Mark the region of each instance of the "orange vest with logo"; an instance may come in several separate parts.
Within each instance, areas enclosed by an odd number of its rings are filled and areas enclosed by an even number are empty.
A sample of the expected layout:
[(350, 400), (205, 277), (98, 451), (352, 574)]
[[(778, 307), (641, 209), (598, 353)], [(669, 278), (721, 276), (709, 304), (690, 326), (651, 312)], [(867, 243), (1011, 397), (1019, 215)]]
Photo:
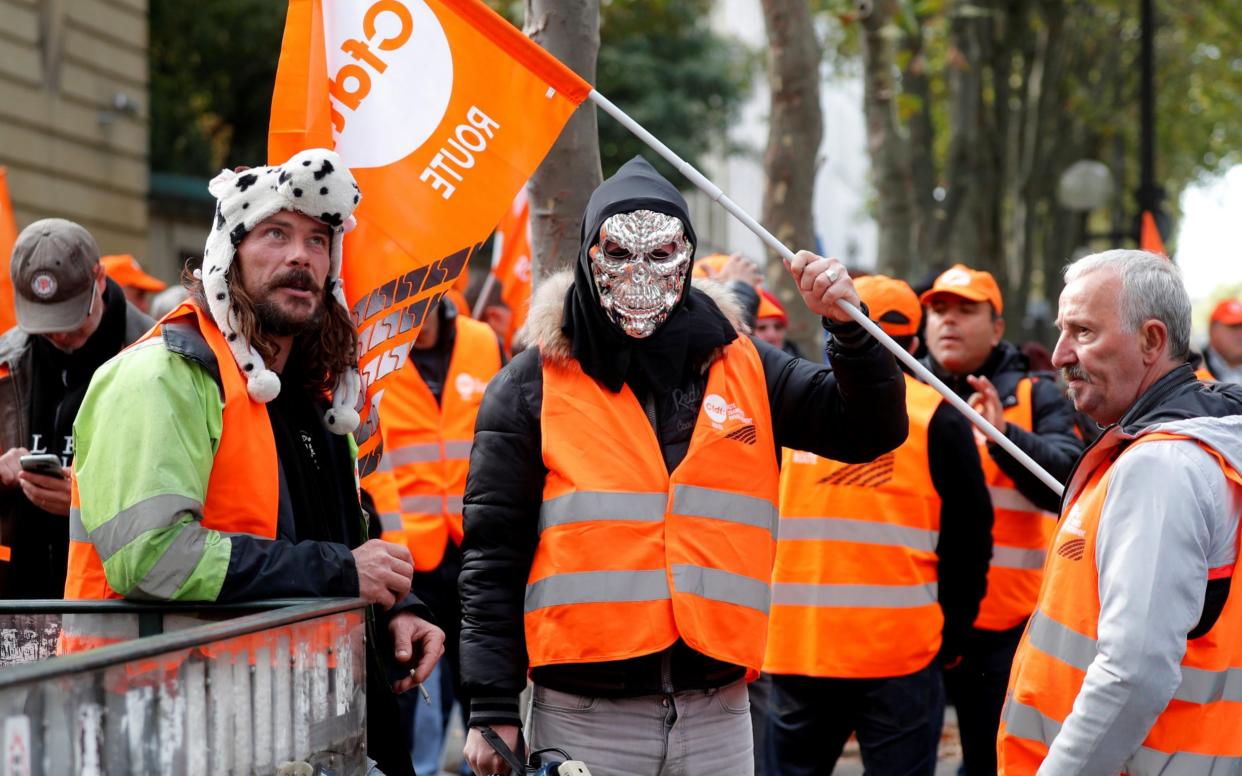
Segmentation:
[[(147, 334), (129, 347), (140, 347), (151, 338), (161, 336), (164, 324), (176, 321), (194, 323), (216, 357), (224, 398), (222, 430), (214, 459), (204, 504), (202, 526), (209, 529), (272, 538), (276, 537), (279, 503), (279, 467), (274, 439), (266, 406), (252, 400), (247, 392), (246, 381), (219, 329), (195, 304), (185, 302), (168, 314)], [(99, 599), (120, 597), (107, 583), (102, 562), (90, 541), (70, 540), (65, 599)], [(71, 509), (80, 509), (76, 478), (72, 483)]]
[(525, 634), (530, 666), (621, 660), (658, 652), (681, 639), (701, 654), (747, 668), (749, 677), (757, 676), (764, 654), (777, 523), (778, 471), (766, 384), (759, 354), (748, 338), (739, 336), (710, 368), (702, 402), (685, 459), (669, 474), (652, 424), (628, 385), (615, 395), (584, 374), (578, 363), (543, 361), (542, 456), (547, 470), (539, 519), (539, 539), (525, 594)]
[[(462, 504), (477, 413), (486, 385), (502, 366), (496, 333), (487, 325), (458, 315), (455, 324), (456, 337), (439, 404), (412, 363), (408, 363), (393, 376), (381, 404), (381, 422), (385, 451), (399, 495), (402, 530), (418, 571), (428, 571), (439, 567), (449, 540), (460, 546), (462, 535)], [(384, 538), (399, 540), (394, 534)]]
[[(1012, 479), (1000, 469), (987, 449), (986, 439), (976, 432), (980, 456), (994, 511), (992, 556), (987, 575), (987, 590), (974, 626), (983, 630), (1004, 631), (1020, 626), (1033, 610), (1038, 596), (1043, 565), (1056, 524), (1056, 515), (1039, 508), (1018, 491)], [(1015, 404), (1003, 410), (1006, 421), (1029, 431), (1033, 430), (1032, 378), (1026, 377), (1017, 384)]]
[[(1056, 541), (1057, 550), (1050, 556), (1037, 610), (1033, 614), (1015, 657), (998, 740), (1001, 771), (1006, 774), (1035, 774), (1072, 707), (1095, 655), (1100, 604), (1096, 551), (1097, 532), (1113, 469), (1107, 462), (1091, 473), (1081, 491), (1070, 501)], [(1207, 633), (1188, 642), (1182, 664), (1182, 683), (1125, 769), (1130, 776), (1177, 774), (1191, 776), (1242, 772), (1242, 629), (1242, 593), (1235, 582), (1218, 619)], [(1242, 487), (1242, 477), (1215, 451), (1206, 446), (1230, 481)], [(1154, 433), (1142, 436), (1130, 446), (1189, 438), (1180, 435)], [(1234, 566), (1209, 570), (1206, 580), (1233, 576)]]
[(910, 422), (908, 439), (897, 449), (866, 464), (845, 464), (802, 452), (785, 450), (781, 474), (779, 538), (773, 580), (772, 609), (764, 672), (840, 679), (904, 676), (926, 668), (940, 648), (944, 620), (937, 599), (937, 549), (941, 504), (928, 467), (928, 425), (942, 398), (935, 390), (906, 376), (906, 402)]

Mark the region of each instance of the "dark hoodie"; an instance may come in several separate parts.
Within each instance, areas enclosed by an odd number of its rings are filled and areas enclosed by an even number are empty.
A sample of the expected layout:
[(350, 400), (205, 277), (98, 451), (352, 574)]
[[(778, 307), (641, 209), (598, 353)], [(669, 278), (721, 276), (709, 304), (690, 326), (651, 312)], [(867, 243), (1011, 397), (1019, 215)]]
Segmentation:
[[(681, 196), (644, 162), (634, 160), (592, 196), (573, 287), (563, 297), (543, 292), (567, 281), (564, 276), (545, 279), (533, 302), (528, 324), (540, 344), (517, 355), (490, 383), (478, 413), (465, 496), (462, 572), (458, 580), (462, 601), (461, 661), (464, 691), (471, 699), (471, 725), (520, 723), (516, 697), (525, 686), (528, 666), (523, 623), (525, 587), (538, 543), (538, 521), (547, 469), (543, 462), (541, 428), (543, 360), (576, 360), (602, 385), (641, 382), (649, 392), (647, 409), (668, 470), (674, 470), (684, 456), (702, 400), (706, 368), (717, 352), (703, 341), (728, 342), (738, 335), (720, 330), (718, 321), (728, 321), (710, 297), (694, 289), (650, 340), (673, 331), (660, 353), (684, 347), (681, 361), (655, 365), (646, 358), (651, 342), (629, 340), (598, 308), (586, 252), (597, 237), (600, 222), (615, 213), (647, 208), (679, 216), (693, 235)], [(773, 457), (785, 446), (849, 462), (866, 462), (904, 442), (907, 427), (903, 380), (893, 357), (853, 322), (832, 326), (834, 371), (789, 355), (752, 338), (763, 367), (775, 438)], [(534, 681), (551, 688), (591, 696), (626, 697), (721, 686), (743, 676), (744, 669), (703, 656), (680, 641), (668, 649), (626, 660), (540, 667), (533, 671)], [(598, 449), (583, 454), (606, 455), (617, 440), (600, 439)], [(678, 379), (668, 391), (656, 387)]]

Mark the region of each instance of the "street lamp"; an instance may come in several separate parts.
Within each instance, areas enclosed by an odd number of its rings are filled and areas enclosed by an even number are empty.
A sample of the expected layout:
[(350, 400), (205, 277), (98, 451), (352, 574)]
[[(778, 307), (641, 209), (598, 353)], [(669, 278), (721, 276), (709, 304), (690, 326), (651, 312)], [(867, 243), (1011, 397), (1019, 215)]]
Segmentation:
[(1115, 187), (1113, 177), (1108, 167), (1100, 161), (1091, 159), (1081, 159), (1072, 164), (1062, 172), (1059, 178), (1056, 195), (1059, 203), (1064, 208), (1077, 212), (1088, 212), (1104, 206), (1111, 199)]

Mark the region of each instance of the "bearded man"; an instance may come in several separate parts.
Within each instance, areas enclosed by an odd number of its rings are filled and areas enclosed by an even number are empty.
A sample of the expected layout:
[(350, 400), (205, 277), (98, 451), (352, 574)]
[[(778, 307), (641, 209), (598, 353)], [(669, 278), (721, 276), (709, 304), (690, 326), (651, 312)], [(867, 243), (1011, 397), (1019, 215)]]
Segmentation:
[[(115, 598), (226, 602), (291, 597), (359, 597), (386, 610), (394, 660), (415, 671), (392, 688), (401, 692), (424, 680), (443, 651), (443, 633), (418, 615), (422, 605), (409, 594), (413, 565), (407, 548), (372, 538), (359, 500), (350, 433), (357, 424), (356, 334), (346, 308), (341, 282), (342, 241), (361, 195), (351, 175), (335, 152), (311, 148), (282, 165), (222, 172), (208, 187), (219, 203), (200, 269), (186, 278), (191, 297), (164, 317), (147, 336), (97, 371), (75, 423), (75, 483), (66, 599)], [(412, 773), (406, 745), (395, 727), (395, 701), (374, 659), (367, 672), (371, 754), (387, 774)]]
[[(482, 735), (490, 727), (512, 749), (519, 739), (518, 697), (529, 672), (534, 683), (532, 747), (559, 747), (599, 776), (673, 774), (746, 776), (754, 772), (746, 681), (758, 675), (765, 648), (772, 568), (777, 526), (778, 462), (782, 446), (854, 463), (870, 460), (902, 443), (907, 431), (903, 379), (894, 359), (838, 306), (838, 300), (861, 303), (841, 263), (802, 251), (789, 266), (804, 299), (831, 333), (832, 370), (777, 350), (739, 330), (739, 309), (725, 287), (708, 282), (690, 287), (695, 235), (683, 197), (645, 161), (636, 157), (593, 192), (584, 216), (580, 251), (575, 270), (543, 281), (528, 318), (531, 345), (492, 379), (479, 411), (464, 502), (461, 662), (466, 693), (472, 700), (465, 756), (477, 775), (509, 772)], [(797, 584), (786, 593), (815, 601), (827, 590)]]

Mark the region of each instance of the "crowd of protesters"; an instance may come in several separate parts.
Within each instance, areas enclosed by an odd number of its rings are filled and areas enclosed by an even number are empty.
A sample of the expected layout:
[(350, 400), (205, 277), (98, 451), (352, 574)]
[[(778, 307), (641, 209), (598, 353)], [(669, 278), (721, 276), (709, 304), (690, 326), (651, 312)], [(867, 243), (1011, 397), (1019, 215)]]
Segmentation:
[[(853, 735), (869, 774), (933, 774), (947, 703), (956, 708), (965, 774), (1241, 773), (1242, 592), (1232, 585), (1242, 493), (1242, 301), (1224, 301), (1211, 313), (1209, 345), (1200, 356), (1189, 349), (1190, 305), (1175, 265), (1145, 251), (1105, 251), (1068, 266), (1053, 352), (1005, 340), (1004, 295), (990, 273), (958, 263), (917, 291), (898, 278), (852, 275), (839, 261), (802, 251), (785, 264), (798, 295), (778, 300), (755, 265), (736, 255), (695, 258), (697, 239), (684, 198), (641, 157), (630, 161), (591, 195), (574, 266), (538, 284), (521, 339), (506, 341), (512, 313), (490, 285), (432, 309), (378, 406), (384, 456), (358, 489), (351, 434), (358, 427), (357, 337), (340, 289), (342, 237), (358, 199), (351, 175), (333, 152), (313, 148), (280, 165), (221, 173), (209, 187), (219, 206), (199, 268), (169, 290), (128, 255), (103, 257), (84, 227), (54, 218), (24, 228), (10, 258), (18, 325), (0, 338), (0, 595), (9, 598), (131, 598), (222, 602), (298, 596), (357, 596), (383, 611), (369, 637), (368, 748), (376, 772), (437, 774), (455, 708), (468, 731), (461, 773), (507, 774), (506, 750), (557, 748), (598, 776), (829, 774)], [(854, 305), (1068, 490), (1063, 497), (970, 423), (847, 314)], [(786, 336), (793, 303), (822, 318), (824, 351), (806, 359)], [(424, 684), (432, 704), (406, 691)]]

